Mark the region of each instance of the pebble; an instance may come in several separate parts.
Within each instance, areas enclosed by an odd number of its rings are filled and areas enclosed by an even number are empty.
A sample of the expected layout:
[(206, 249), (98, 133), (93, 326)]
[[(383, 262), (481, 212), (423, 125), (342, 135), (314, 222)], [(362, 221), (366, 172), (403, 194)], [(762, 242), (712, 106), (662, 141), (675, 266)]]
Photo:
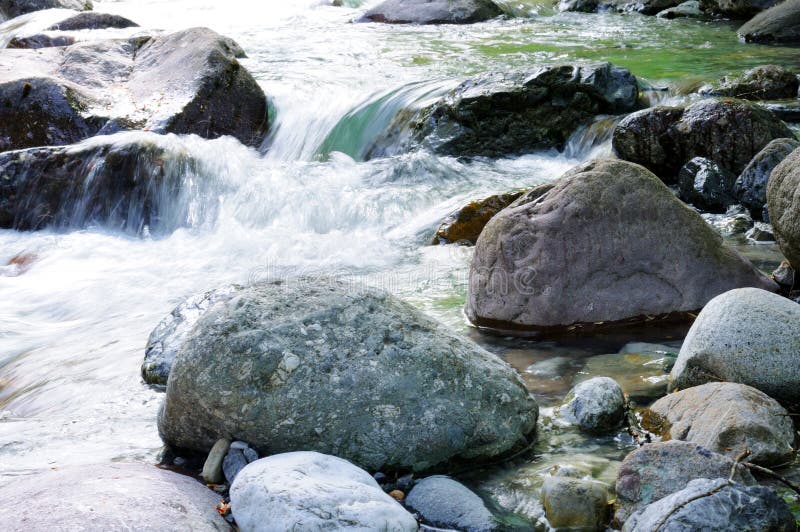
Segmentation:
[(402, 501), (405, 499), (405, 495), (403, 491), (399, 490), (394, 490), (389, 493), (391, 497), (398, 501)]
[(243, 452), (244, 456), (246, 459), (248, 463), (254, 462), (255, 461), (259, 459), (258, 453), (253, 449), (248, 447), (248, 448), (244, 449)]

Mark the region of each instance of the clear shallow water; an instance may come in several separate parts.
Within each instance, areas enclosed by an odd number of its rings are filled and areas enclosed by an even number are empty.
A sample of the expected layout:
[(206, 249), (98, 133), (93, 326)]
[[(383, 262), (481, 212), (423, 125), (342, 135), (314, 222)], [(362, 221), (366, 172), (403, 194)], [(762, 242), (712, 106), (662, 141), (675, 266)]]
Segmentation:
[[(125, 15), (147, 28), (173, 30), (205, 25), (236, 39), (250, 55), (244, 62), (270, 96), (276, 128), (261, 150), (247, 149), (231, 139), (168, 138), (163, 141), (203, 161), (203, 173), (189, 177), (206, 183), (179, 201), (206, 206), (188, 227), (155, 237), (117, 233), (101, 226), (80, 231), (25, 233), (0, 230), (0, 476), (9, 477), (48, 467), (116, 460), (153, 461), (160, 445), (154, 421), (161, 396), (141, 383), (139, 368), (148, 334), (158, 321), (187, 295), (225, 283), (285, 275), (332, 273), (385, 287), (501, 355), (518, 368), (547, 411), (578, 380), (595, 370), (637, 377), (638, 366), (594, 356), (615, 353), (630, 341), (649, 341), (677, 348), (685, 329), (664, 329), (607, 335), (567, 342), (530, 342), (488, 337), (470, 328), (462, 314), (471, 248), (425, 246), (436, 224), (447, 214), (471, 198), (551, 181), (578, 162), (609, 151), (608, 143), (593, 144), (594, 134), (578, 135), (565, 154), (547, 152), (510, 159), (465, 162), (421, 152), (365, 162), (358, 161), (377, 124), (390, 119), (392, 109), (420, 99), (459, 78), (483, 71), (531, 66), (541, 62), (581, 59), (610, 60), (631, 69), (636, 75), (678, 91), (765, 62), (800, 67), (798, 49), (742, 45), (731, 24), (660, 20), (637, 16), (560, 14), (534, 2), (515, 3), (515, 10), (533, 16), (464, 27), (404, 27), (350, 23), (368, 6), (335, 8), (320, 1), (235, 1), (100, 0), (95, 9)], [(611, 482), (618, 463), (633, 443), (624, 435), (598, 440), (546, 426), (533, 459), (529, 457), (474, 479), (475, 486), (512, 506), (533, 504), (518, 491), (535, 492), (543, 472), (556, 463), (587, 461), (594, 476)], [(776, 262), (775, 246), (740, 245), (764, 269)], [(3, 266), (21, 254), (23, 265)], [(640, 377), (658, 377), (649, 368)]]

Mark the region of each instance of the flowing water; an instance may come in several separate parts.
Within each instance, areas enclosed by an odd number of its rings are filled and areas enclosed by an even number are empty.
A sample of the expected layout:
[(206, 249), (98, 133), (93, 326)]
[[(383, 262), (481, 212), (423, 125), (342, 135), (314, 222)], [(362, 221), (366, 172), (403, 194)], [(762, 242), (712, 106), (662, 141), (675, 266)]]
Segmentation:
[[(580, 161), (610, 152), (607, 130), (600, 126), (578, 132), (564, 153), (546, 152), (505, 159), (466, 162), (421, 151), (363, 162), (369, 143), (400, 107), (418, 105), (469, 74), (578, 59), (609, 60), (628, 68), (654, 87), (669, 87), (670, 93), (655, 92), (661, 99), (676, 100), (701, 83), (760, 64), (775, 63), (800, 69), (798, 49), (740, 44), (733, 23), (665, 20), (631, 15), (554, 14), (548, 3), (519, 0), (506, 5), (520, 17), (469, 26), (422, 27), (351, 23), (371, 2), (350, 1), (336, 8), (325, 1), (98, 0), (95, 9), (127, 16), (147, 28), (174, 30), (205, 25), (236, 39), (249, 54), (243, 62), (270, 96), (274, 130), (259, 150), (246, 148), (234, 140), (168, 136), (156, 140), (170, 150), (194, 157), (200, 163), (174, 177), (188, 185), (172, 208), (181, 215), (170, 232), (121, 232), (109, 226), (30, 233), (0, 230), (0, 477), (10, 477), (49, 467), (109, 461), (154, 461), (160, 445), (154, 420), (162, 395), (144, 385), (138, 373), (148, 333), (185, 296), (228, 282), (246, 282), (264, 277), (324, 273), (355, 278), (391, 291), (502, 356), (520, 370), (543, 407), (543, 418), (574, 383), (591, 375), (616, 376), (641, 405), (660, 392), (671, 355), (678, 350), (686, 328), (623, 332), (561, 342), (540, 342), (488, 337), (469, 327), (462, 313), (471, 248), (426, 245), (437, 223), (452, 210), (475, 197), (551, 181)], [(558, 463), (582, 464), (595, 477), (612, 482), (620, 459), (633, 447), (628, 435), (589, 439), (545, 422), (535, 454), (493, 470), (465, 476), (496, 504), (534, 518), (540, 513), (535, 494), (543, 472)], [(734, 242), (766, 271), (780, 259), (773, 245), (753, 246), (741, 240)], [(135, 133), (102, 142), (119, 142), (153, 135)], [(33, 15), (28, 25), (47, 27)]]

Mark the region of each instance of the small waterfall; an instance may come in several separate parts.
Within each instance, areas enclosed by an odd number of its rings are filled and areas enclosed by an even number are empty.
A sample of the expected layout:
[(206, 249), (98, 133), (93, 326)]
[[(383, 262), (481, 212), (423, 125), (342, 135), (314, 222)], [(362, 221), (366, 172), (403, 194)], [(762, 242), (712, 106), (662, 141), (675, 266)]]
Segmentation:
[(614, 117), (603, 116), (595, 118), (595, 121), (588, 125), (579, 127), (570, 137), (567, 142), (564, 149), (563, 154), (566, 158), (582, 160), (607, 156), (611, 156), (611, 141), (614, 129), (621, 117)]

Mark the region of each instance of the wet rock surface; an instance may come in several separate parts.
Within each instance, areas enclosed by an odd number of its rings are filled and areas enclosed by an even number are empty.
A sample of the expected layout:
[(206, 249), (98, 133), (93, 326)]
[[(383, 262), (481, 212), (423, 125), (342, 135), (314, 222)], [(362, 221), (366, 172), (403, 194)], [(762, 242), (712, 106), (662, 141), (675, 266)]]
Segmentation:
[(785, 157), (772, 171), (767, 186), (767, 204), (772, 225), (782, 252), (793, 266), (797, 269), (800, 265), (800, 193), (800, 147)]
[(367, 11), (359, 21), (364, 22), (378, 22), (398, 24), (467, 24), (485, 21), (496, 17), (504, 13), (492, 0), (387, 0)]
[(732, 76), (725, 77), (717, 84), (703, 88), (700, 92), (710, 96), (724, 96), (749, 100), (776, 100), (797, 97), (800, 84), (797, 74), (782, 67), (774, 65), (765, 65), (748, 70), (738, 77)]
[(756, 15), (738, 30), (738, 35), (747, 42), (758, 43), (795, 43), (800, 42), (800, 0), (786, 0)]
[(608, 513), (608, 489), (604, 484), (594, 481), (564, 477), (550, 477), (545, 480), (542, 489), (542, 499), (547, 519), (551, 526), (557, 529), (602, 530), (607, 521)]
[(437, 527), (449, 529), (462, 530), (466, 532), (484, 532), (499, 530), (498, 524), (492, 514), (478, 496), (462, 484), (452, 479), (442, 476), (432, 476), (424, 479), (417, 483), (408, 495), (405, 501), (406, 507), (412, 511), (419, 513), (425, 522)]
[(617, 382), (607, 377), (596, 377), (580, 383), (569, 392), (564, 403), (558, 410), (560, 417), (569, 423), (575, 424), (582, 430), (601, 433), (615, 430), (621, 425), (625, 415), (625, 400), (622, 390)]
[(723, 213), (736, 202), (733, 190), (737, 177), (708, 158), (696, 157), (685, 164), (681, 169), (678, 175), (679, 190), (681, 199), (703, 211)]
[(751, 161), (736, 180), (734, 191), (739, 201), (749, 209), (753, 215), (761, 219), (763, 210), (767, 203), (767, 186), (771, 175), (776, 166), (786, 158), (789, 154), (800, 146), (800, 142), (794, 139), (786, 138), (773, 140), (759, 152)]

